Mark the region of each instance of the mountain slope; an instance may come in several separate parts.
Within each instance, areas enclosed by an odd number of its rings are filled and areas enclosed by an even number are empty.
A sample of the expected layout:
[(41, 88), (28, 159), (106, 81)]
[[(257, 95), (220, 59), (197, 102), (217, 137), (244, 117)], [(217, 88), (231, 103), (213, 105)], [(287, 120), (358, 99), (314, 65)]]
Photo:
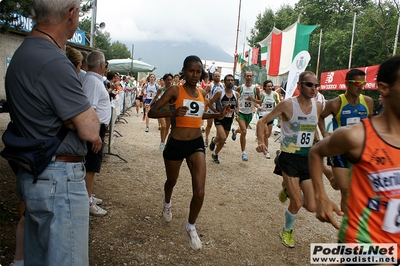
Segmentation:
[(153, 71), (157, 77), (160, 77), (167, 73), (177, 74), (182, 68), (184, 59), (189, 55), (197, 55), (203, 60), (212, 60), (226, 62), (233, 62), (233, 57), (228, 54), (220, 47), (210, 45), (205, 42), (193, 42), (187, 43), (167, 41), (153, 41), (151, 42), (136, 42), (134, 46), (134, 58), (139, 59), (156, 67), (156, 70)]

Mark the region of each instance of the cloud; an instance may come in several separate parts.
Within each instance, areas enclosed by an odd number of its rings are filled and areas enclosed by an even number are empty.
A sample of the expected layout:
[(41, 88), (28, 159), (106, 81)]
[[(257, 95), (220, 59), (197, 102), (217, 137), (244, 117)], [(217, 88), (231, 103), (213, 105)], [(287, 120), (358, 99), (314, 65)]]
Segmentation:
[[(116, 1), (102, 0), (97, 0), (97, 22), (105, 22), (106, 26), (105, 30), (111, 34), (112, 41), (124, 41), (132, 44), (136, 41), (163, 40), (196, 41), (205, 41), (211, 44), (220, 46), (228, 53), (233, 54), (236, 40), (239, 1), (227, 0), (204, 0), (200, 1), (182, 0), (171, 0), (167, 1), (163, 0), (120, 0)], [(266, 1), (252, 0), (242, 1), (240, 30), (239, 35), (239, 45), (242, 46), (245, 40), (245, 34), (249, 36), (250, 28), (254, 27), (254, 23), (258, 14), (264, 12), (267, 7)], [(297, 0), (290, 0), (289, 2), (297, 2)], [(273, 4), (278, 4), (279, 1), (274, 1)]]

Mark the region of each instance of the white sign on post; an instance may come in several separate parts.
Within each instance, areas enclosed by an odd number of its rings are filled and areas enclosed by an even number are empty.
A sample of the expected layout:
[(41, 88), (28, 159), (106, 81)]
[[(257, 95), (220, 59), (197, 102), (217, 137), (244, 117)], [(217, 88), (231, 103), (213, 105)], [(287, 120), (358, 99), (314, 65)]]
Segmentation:
[(290, 70), (288, 75), (288, 79), (286, 89), (285, 99), (290, 98), (291, 98), (296, 88), (299, 75), (303, 72), (304, 72), (310, 60), (310, 55), (308, 51), (302, 51), (297, 54), (292, 62)]

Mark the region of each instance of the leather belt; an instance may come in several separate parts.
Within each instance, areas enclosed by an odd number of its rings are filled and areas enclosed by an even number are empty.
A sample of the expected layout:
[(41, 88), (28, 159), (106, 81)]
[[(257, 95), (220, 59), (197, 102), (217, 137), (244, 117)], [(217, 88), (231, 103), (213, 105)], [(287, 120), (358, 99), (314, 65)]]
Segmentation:
[(69, 156), (63, 155), (61, 156), (56, 156), (56, 157), (55, 161), (60, 162), (82, 162), (84, 160), (84, 156)]

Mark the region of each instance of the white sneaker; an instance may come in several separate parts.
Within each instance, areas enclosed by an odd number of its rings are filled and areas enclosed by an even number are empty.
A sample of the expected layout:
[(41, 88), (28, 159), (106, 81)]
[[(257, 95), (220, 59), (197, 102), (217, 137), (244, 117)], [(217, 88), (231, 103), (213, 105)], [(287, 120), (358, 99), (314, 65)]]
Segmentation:
[(198, 250), (202, 248), (202, 243), (199, 237), (195, 228), (191, 230), (186, 227), (185, 228), (185, 229), (189, 237), (189, 243), (192, 249), (194, 250)]
[(171, 207), (167, 208), (165, 204), (164, 202), (164, 205), (162, 214), (166, 222), (170, 222), (172, 219), (172, 214)]
[(96, 197), (92, 195), (93, 203), (97, 205), (101, 205), (103, 202), (103, 200), (99, 198), (96, 198)]
[(270, 153), (269, 153), (267, 149), (266, 154), (267, 155), (265, 155), (267, 159), (271, 159)]
[(163, 151), (165, 147), (165, 143), (164, 142), (160, 142), (159, 149), (161, 151)]
[(105, 216), (107, 213), (108, 212), (95, 204), (92, 203), (89, 208), (89, 214), (93, 216), (100, 217)]

